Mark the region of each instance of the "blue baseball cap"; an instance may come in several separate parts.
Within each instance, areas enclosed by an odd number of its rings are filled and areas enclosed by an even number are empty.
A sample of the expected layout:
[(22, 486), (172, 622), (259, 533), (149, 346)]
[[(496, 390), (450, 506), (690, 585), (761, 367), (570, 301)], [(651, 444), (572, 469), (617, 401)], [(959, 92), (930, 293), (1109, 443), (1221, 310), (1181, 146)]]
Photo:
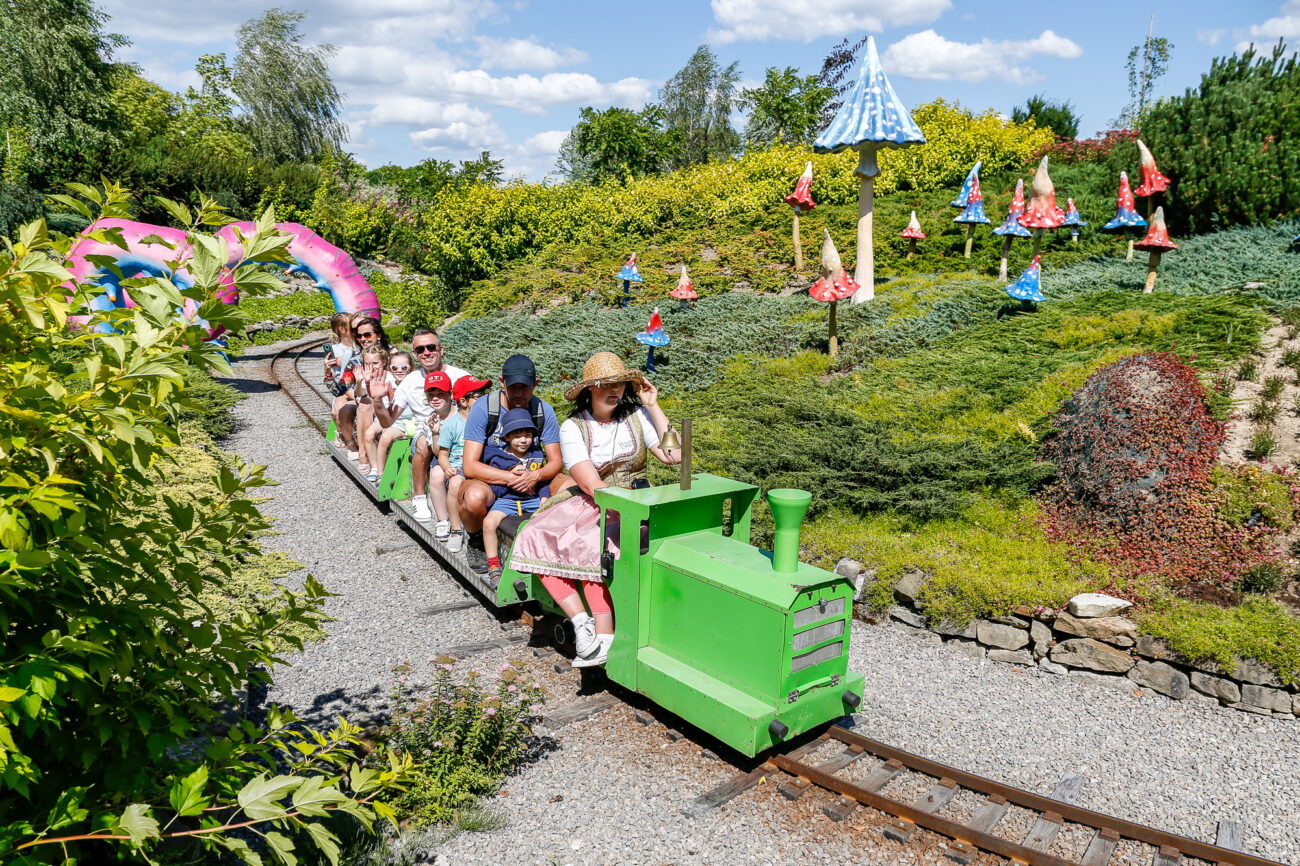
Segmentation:
[(537, 432), (532, 416), (526, 409), (508, 409), (501, 414), (499, 422), (500, 428), (500, 434), (503, 438), (516, 431), (526, 429)]
[(515, 354), (506, 359), (501, 369), (501, 377), (505, 385), (530, 384), (535, 384), (537, 380), (536, 368), (533, 361), (524, 354)]

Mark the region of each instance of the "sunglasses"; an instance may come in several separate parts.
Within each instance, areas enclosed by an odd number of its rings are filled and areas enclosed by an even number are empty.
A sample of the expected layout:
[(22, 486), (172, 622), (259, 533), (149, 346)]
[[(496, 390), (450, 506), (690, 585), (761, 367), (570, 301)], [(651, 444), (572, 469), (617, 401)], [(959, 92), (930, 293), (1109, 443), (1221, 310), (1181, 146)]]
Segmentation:
[(372, 338), (377, 336), (373, 330), (369, 332), (358, 332), (357, 335), (360, 338), (365, 338), (369, 337)]
[(414, 346), (413, 351), (417, 354), (425, 354), (426, 352), (433, 353), (441, 350), (441, 346), (438, 344), (426, 344), (418, 346)]
[(406, 373), (410, 371), (411, 367), (409, 366), (390, 366), (390, 371), (396, 373)]

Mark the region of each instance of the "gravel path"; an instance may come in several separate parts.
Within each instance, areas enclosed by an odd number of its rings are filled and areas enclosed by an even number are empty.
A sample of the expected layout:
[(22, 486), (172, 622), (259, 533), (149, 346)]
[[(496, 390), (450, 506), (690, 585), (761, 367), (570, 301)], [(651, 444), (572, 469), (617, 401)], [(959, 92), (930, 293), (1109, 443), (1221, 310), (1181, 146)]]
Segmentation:
[[(1211, 841), (1219, 818), (1242, 821), (1247, 851), (1300, 864), (1300, 828), (1293, 785), (1300, 776), (1300, 724), (1107, 688), (969, 657), (901, 624), (872, 626), (859, 622), (854, 630), (852, 667), (866, 675), (866, 695), (855, 725), (863, 734), (1001, 781), (1049, 794), (1064, 773), (1077, 770), (1087, 777), (1079, 805)], [(511, 822), (504, 830), (455, 837), (437, 853), (438, 863), (641, 864), (786, 863), (946, 863), (938, 838), (923, 832), (905, 847), (880, 834), (885, 816), (863, 809), (841, 825), (820, 815), (834, 798), (815, 788), (792, 805), (766, 783), (699, 820), (681, 815), (681, 805), (735, 773), (734, 766), (701, 755), (701, 743), (668, 737), (662, 725), (639, 723), (623, 705), (550, 733), (557, 747), (511, 778), (494, 804)], [(224, 444), (249, 460), (268, 465), (278, 485), (263, 506), (282, 534), (266, 542), (294, 557), (339, 597), (328, 599), (329, 637), (291, 658), (292, 666), (276, 670), (270, 698), (324, 724), (340, 712), (357, 722), (385, 711), (391, 665), (408, 660), (420, 672), (438, 648), (506, 637), (502, 621), (484, 607), (430, 615), (429, 608), (470, 598), (469, 591), (439, 568), (389, 516), (382, 515), (328, 459), (327, 447), (282, 394), (262, 386), (275, 346), (246, 352), (235, 377), (252, 396), (235, 408), (242, 427)], [(577, 674), (559, 674), (524, 645), (473, 655), (465, 664), (488, 673), (508, 659), (525, 660), (549, 694), (549, 708), (567, 704), (580, 694)], [(873, 764), (862, 760), (845, 775), (864, 776)], [(1067, 832), (1058, 846), (1077, 847)]]

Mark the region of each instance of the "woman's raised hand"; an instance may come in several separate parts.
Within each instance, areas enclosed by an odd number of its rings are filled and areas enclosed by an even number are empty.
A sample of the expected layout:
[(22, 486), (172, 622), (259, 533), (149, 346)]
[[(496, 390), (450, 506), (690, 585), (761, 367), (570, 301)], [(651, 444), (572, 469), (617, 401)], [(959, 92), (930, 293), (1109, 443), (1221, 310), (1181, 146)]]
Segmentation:
[(652, 407), (657, 406), (658, 394), (658, 390), (649, 379), (643, 376), (640, 382), (640, 390), (639, 395), (643, 404), (647, 407)]

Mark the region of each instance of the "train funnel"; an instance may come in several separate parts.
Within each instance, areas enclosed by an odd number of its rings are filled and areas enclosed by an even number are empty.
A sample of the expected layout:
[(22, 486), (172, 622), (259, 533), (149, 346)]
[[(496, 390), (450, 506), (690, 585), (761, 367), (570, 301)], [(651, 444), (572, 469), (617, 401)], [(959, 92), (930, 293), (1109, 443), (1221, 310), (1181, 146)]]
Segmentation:
[(777, 573), (794, 573), (798, 571), (799, 561), (800, 533), (802, 523), (811, 503), (810, 492), (793, 489), (773, 489), (768, 492), (767, 496), (775, 526), (775, 537), (773, 551), (773, 566)]

